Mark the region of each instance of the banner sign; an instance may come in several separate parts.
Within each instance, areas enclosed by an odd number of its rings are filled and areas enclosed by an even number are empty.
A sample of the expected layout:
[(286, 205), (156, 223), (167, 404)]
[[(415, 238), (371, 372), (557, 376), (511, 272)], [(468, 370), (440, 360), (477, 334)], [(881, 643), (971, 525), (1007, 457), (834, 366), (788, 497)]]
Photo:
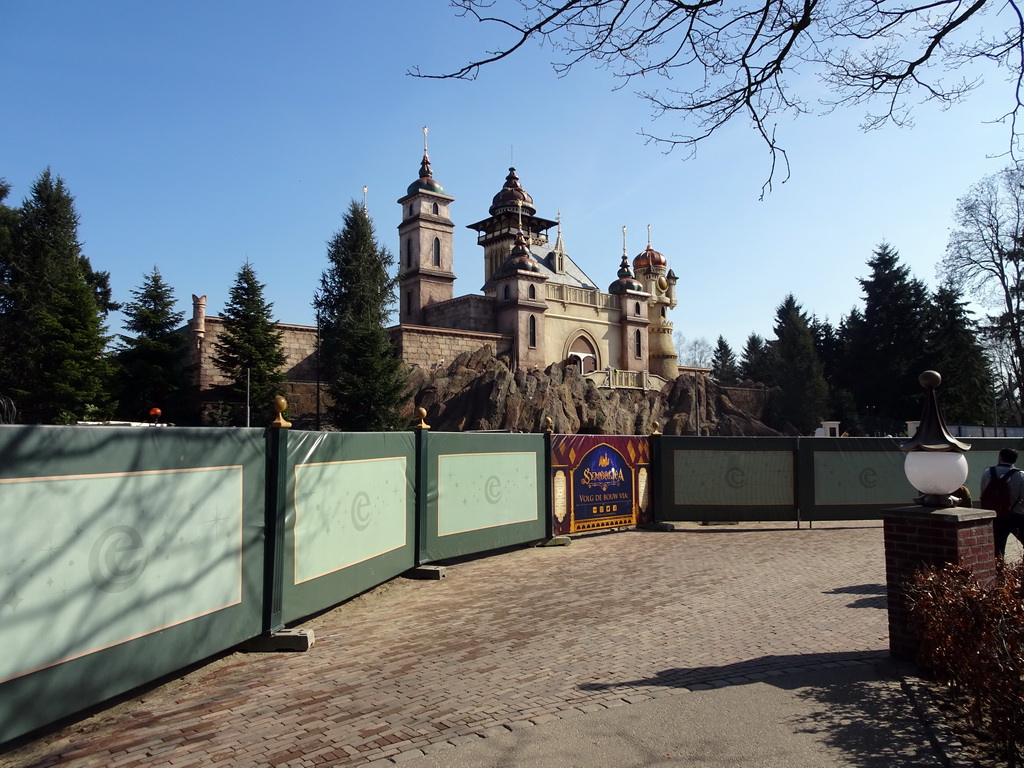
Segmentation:
[(652, 509), (648, 479), (650, 456), (649, 439), (644, 436), (552, 435), (552, 482), (554, 529), (555, 535), (634, 525), (649, 521)]

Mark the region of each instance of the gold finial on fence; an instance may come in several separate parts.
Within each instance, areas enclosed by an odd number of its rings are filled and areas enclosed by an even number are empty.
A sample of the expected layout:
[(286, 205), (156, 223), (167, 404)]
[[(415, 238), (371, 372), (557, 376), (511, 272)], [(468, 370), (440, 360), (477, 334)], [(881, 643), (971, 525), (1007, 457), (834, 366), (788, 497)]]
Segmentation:
[(553, 433), (554, 424), (552, 418), (549, 416), (545, 418), (545, 427), (544, 431), (549, 434)]
[(652, 425), (652, 435), (661, 435), (660, 427), (660, 423), (658, 421), (654, 421)]
[(286, 399), (282, 396), (279, 395), (274, 398), (274, 408), (277, 414), (275, 419), (271, 422), (270, 426), (276, 428), (287, 428), (291, 427), (291, 422), (285, 420), (282, 413), (287, 409), (288, 405)]
[(429, 430), (430, 426), (425, 423), (425, 418), (427, 414), (427, 410), (421, 406), (417, 411), (420, 420), (418, 424), (414, 426), (414, 429), (425, 430)]

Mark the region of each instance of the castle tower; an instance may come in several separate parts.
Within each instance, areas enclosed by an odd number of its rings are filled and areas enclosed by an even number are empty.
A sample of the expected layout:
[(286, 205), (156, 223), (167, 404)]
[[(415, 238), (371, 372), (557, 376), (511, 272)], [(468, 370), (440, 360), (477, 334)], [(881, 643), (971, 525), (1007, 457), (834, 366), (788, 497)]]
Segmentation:
[(454, 198), (444, 193), (444, 189), (433, 178), (426, 145), (427, 128), (424, 128), (424, 153), (417, 179), (407, 188), (407, 195), (397, 201), (402, 207), (402, 221), (399, 226), (400, 324), (418, 325), (424, 323), (423, 308), (435, 303), (453, 298), (453, 285), (456, 277), (453, 271), (453, 240), (454, 224), (449, 216), (449, 208)]
[(650, 323), (648, 308), (649, 295), (642, 284), (634, 278), (630, 270), (625, 243), (626, 228), (623, 226), (623, 252), (617, 280), (609, 286), (608, 293), (618, 298), (620, 307), (621, 358), (618, 367), (624, 370), (633, 371), (647, 370), (649, 363), (649, 338), (648, 327)]
[(498, 332), (512, 335), (514, 340), (512, 370), (536, 367), (542, 368), (547, 366), (545, 316), (547, 308), (544, 286), (548, 276), (543, 273), (529, 251), (525, 234), (519, 230), (511, 252), (493, 274), (493, 283), (495, 291)]
[(650, 323), (648, 327), (649, 343), (649, 372), (669, 380), (675, 379), (678, 375), (678, 364), (672, 336), (673, 327), (668, 318), (668, 310), (675, 308), (677, 304), (675, 289), (677, 279), (674, 273), (667, 269), (667, 258), (652, 248), (650, 238), (650, 227), (648, 226), (648, 247), (634, 259), (633, 264), (637, 277), (644, 285), (646, 290), (650, 295), (648, 310)]
[(467, 226), (478, 232), (478, 242), (484, 249), (484, 283), (488, 282), (509, 256), (518, 235), (525, 231), (530, 233), (525, 240), (527, 246), (544, 244), (548, 242), (546, 231), (558, 223), (537, 216), (532, 197), (523, 188), (514, 168), (510, 168), (502, 189), (493, 198), (488, 218)]

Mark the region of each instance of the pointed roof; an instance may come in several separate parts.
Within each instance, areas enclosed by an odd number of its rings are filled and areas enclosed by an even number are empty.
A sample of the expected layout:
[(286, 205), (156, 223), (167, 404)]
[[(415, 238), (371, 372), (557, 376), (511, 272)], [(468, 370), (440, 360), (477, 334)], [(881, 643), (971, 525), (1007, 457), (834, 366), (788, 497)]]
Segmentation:
[(492, 278), (501, 278), (510, 276), (518, 271), (537, 273), (541, 272), (540, 268), (529, 249), (524, 233), (520, 230), (517, 234), (515, 243), (509, 255), (496, 271)]
[(523, 189), (514, 167), (510, 167), (502, 189), (493, 198), (489, 213), (494, 216), (502, 212), (519, 210), (528, 217), (536, 214), (536, 209), (533, 204), (533, 198)]
[(445, 194), (443, 187), (433, 179), (430, 161), (427, 153), (425, 149), (420, 167), (418, 179), (408, 186), (407, 194), (414, 194), (420, 191), (427, 191), (441, 194)]
[(608, 289), (608, 293), (616, 295), (629, 291), (636, 291), (643, 292), (644, 288), (638, 281), (634, 279), (629, 266), (628, 258), (624, 252), (618, 272), (618, 279), (611, 284)]

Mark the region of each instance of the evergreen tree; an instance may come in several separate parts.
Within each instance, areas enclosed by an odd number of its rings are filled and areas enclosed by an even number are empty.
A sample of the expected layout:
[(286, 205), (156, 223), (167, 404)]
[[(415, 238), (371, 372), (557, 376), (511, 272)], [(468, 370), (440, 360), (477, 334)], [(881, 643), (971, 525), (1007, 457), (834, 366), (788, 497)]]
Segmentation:
[(265, 425), (273, 419), (272, 399), (281, 392), (281, 385), (286, 378), (283, 369), (286, 359), (282, 345), (282, 333), (273, 319), (271, 312), (273, 305), (264, 298), (264, 285), (259, 282), (251, 265), (247, 263), (241, 267), (229, 295), (229, 301), (223, 314), (223, 330), (214, 345), (214, 364), (229, 381), (224, 392), (235, 424)]
[(827, 320), (821, 321), (812, 316), (810, 323), (811, 330), (814, 337), (815, 347), (822, 364), (822, 372), (829, 390), (827, 416), (832, 420), (840, 420), (840, 428), (846, 432), (859, 435), (862, 431), (861, 421), (852, 392), (845, 385), (844, 372), (847, 352), (842, 324), (837, 331)]
[(772, 345), (772, 362), (774, 370), (774, 378), (781, 390), (773, 410), (773, 419), (777, 428), (785, 428), (790, 425), (802, 434), (811, 434), (819, 426), (825, 415), (827, 406), (828, 390), (815, 346), (809, 320), (791, 293), (776, 310), (775, 339)]
[(116, 359), (120, 369), (120, 392), (118, 412), (121, 418), (136, 421), (147, 420), (151, 407), (161, 408), (163, 421), (181, 423), (186, 419), (185, 398), (187, 390), (186, 367), (184, 362), (185, 336), (178, 331), (185, 313), (175, 310), (176, 301), (172, 289), (163, 279), (156, 266), (145, 276), (141, 288), (131, 290), (133, 300), (124, 305), (125, 329), (134, 335), (120, 335)]
[(80, 419), (105, 417), (110, 411), (109, 389), (112, 369), (105, 347), (109, 339), (102, 321), (111, 306), (108, 274), (94, 271), (78, 240), (78, 218), (73, 199), (60, 177), (54, 177), (47, 168), (33, 184), (30, 195), (16, 212), (6, 208), (0, 214), (1, 241), (0, 250), (0, 354), (5, 362), (0, 371), (0, 390), (14, 400), (24, 422), (67, 423)]
[(712, 376), (717, 383), (724, 386), (731, 386), (736, 384), (738, 379), (738, 367), (735, 355), (730, 346), (723, 336), (718, 336), (716, 347), (712, 359)]
[(945, 419), (950, 424), (984, 424), (992, 419), (992, 376), (984, 351), (978, 340), (977, 322), (973, 320), (960, 291), (947, 281), (936, 291), (927, 313), (927, 367), (942, 374), (942, 387), (937, 391)]
[(883, 242), (867, 263), (871, 270), (870, 276), (859, 280), (864, 294), (864, 313), (852, 313), (845, 321), (847, 350), (844, 380), (854, 396), (869, 433), (882, 432), (897, 434), (904, 428), (906, 419), (917, 419), (920, 412), (920, 389), (917, 376), (930, 366), (926, 363), (926, 312), (928, 292), (923, 283), (911, 277), (908, 268), (900, 264), (898, 252)]
[(751, 333), (746, 340), (739, 366), (739, 374), (746, 379), (769, 386), (774, 386), (770, 347), (758, 333)]
[(328, 243), (328, 266), (322, 275), (320, 288), (314, 301), (320, 329), (320, 363), (333, 403), (328, 409), (328, 415), (338, 427), (348, 431), (380, 431), (398, 428), (401, 423), (401, 410), (408, 397), (403, 365), (386, 330), (389, 311), (395, 302), (397, 277), (390, 274), (394, 261), (389, 251), (377, 242), (371, 220), (361, 206), (353, 201), (344, 217), (343, 227)]

